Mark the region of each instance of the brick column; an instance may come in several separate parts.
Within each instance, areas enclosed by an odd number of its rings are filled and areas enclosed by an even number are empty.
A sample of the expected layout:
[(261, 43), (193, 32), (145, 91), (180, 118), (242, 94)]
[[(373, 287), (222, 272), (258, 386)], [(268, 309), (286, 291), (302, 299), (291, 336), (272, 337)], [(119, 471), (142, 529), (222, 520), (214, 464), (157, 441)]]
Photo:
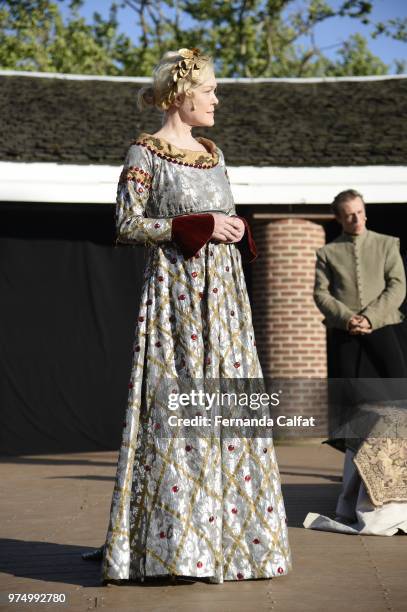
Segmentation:
[[(252, 267), (252, 309), (256, 343), (264, 376), (274, 378), (307, 379), (311, 378), (322, 379), (327, 378), (327, 357), (325, 328), (321, 323), (322, 317), (313, 300), (313, 291), (315, 268), (315, 250), (325, 244), (325, 233), (322, 226), (302, 218), (288, 218), (275, 220), (254, 220), (253, 225), (254, 236), (259, 252), (259, 257)], [(326, 424), (326, 396), (324, 391), (318, 402), (315, 395), (309, 398), (312, 406), (293, 404), (293, 412), (317, 415), (324, 431)]]

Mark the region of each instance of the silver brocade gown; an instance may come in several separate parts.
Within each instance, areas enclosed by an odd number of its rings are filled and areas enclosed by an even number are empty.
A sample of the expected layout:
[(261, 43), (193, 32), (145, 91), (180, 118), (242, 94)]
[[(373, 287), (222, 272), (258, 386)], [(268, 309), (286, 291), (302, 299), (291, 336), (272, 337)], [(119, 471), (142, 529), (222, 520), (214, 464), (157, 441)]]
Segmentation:
[(200, 138), (208, 153), (178, 149), (166, 141), (143, 132), (129, 149), (119, 183), (116, 212), (119, 242), (147, 244), (149, 249), (133, 348), (133, 359), (125, 424), (119, 457), (102, 568), (102, 580), (142, 580), (148, 576), (178, 575), (209, 578), (211, 582), (273, 577), (286, 574), (292, 568), (285, 512), (272, 438), (237, 438), (222, 440), (202, 437), (190, 443), (184, 438), (160, 438), (154, 434), (154, 385), (163, 377), (190, 376), (196, 378), (263, 378), (255, 345), (250, 306), (245, 283), (240, 252), (234, 244), (207, 243), (192, 259), (185, 260), (178, 245), (171, 241), (172, 217), (210, 211), (236, 214), (222, 152), (211, 140)]

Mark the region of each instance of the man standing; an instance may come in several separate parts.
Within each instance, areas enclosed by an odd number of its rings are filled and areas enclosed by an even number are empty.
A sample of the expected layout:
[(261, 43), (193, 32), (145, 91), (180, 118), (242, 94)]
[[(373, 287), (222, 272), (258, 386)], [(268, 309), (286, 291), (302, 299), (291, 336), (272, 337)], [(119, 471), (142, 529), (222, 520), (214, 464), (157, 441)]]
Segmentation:
[[(404, 267), (397, 238), (367, 230), (365, 207), (361, 194), (351, 189), (338, 194), (333, 201), (333, 212), (343, 231), (337, 239), (317, 251), (314, 297), (317, 306), (324, 315), (332, 351), (331, 377), (348, 380), (338, 381), (330, 380), (330, 445), (345, 451), (345, 457), (341, 492), (337, 502), (335, 519), (309, 512), (303, 527), (352, 534), (380, 535), (389, 536), (401, 531), (407, 532), (407, 441), (402, 435), (395, 438), (393, 424), (406, 426), (406, 399), (405, 381), (394, 380), (407, 377), (407, 370), (397, 327), (405, 317), (399, 309), (406, 295), (406, 283)], [(391, 433), (386, 437), (387, 427)]]
[(407, 369), (397, 333), (397, 324), (405, 318), (399, 309), (406, 295), (406, 281), (403, 263), (399, 249), (399, 239), (367, 230), (365, 205), (361, 194), (354, 190), (350, 189), (337, 194), (332, 205), (336, 219), (342, 227), (342, 233), (338, 238), (317, 251), (314, 297), (317, 306), (325, 317), (324, 322), (328, 329), (329, 339), (333, 347), (333, 361), (331, 371), (333, 378), (383, 377), (400, 378), (407, 376)]

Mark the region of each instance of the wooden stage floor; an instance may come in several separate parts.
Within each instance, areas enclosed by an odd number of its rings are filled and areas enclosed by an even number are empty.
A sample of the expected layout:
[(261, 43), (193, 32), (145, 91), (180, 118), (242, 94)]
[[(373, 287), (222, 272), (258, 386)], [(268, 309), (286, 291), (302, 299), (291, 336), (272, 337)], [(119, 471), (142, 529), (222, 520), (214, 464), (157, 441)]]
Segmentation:
[[(388, 537), (350, 536), (305, 530), (301, 523), (308, 511), (332, 514), (339, 491), (343, 455), (324, 445), (309, 444), (294, 446), (280, 445), (277, 450), (288, 516), (294, 568), (290, 575), (272, 580), (232, 582), (216, 585), (199, 582), (173, 585), (165, 584), (134, 584), (101, 586), (99, 563), (81, 561), (81, 553), (103, 543), (107, 524), (117, 452), (1, 458), (1, 495), (0, 610), (59, 610), (80, 611), (106, 609), (117, 611), (166, 612), (190, 611), (197, 612), (290, 612), (343, 611), (378, 612), (407, 610), (407, 537), (402, 535)], [(7, 593), (65, 593), (67, 603), (33, 604), (7, 604)]]

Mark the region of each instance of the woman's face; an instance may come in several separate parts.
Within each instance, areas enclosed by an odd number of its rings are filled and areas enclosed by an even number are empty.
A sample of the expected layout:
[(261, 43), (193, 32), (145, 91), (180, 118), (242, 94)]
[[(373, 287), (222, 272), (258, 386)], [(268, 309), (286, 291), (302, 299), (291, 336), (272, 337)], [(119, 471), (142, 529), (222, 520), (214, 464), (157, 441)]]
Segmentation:
[(198, 86), (193, 89), (191, 97), (186, 96), (178, 109), (181, 120), (185, 123), (192, 126), (205, 126), (209, 127), (214, 125), (214, 113), (218, 100), (216, 96), (216, 91), (217, 83), (213, 72), (208, 72), (206, 79)]

